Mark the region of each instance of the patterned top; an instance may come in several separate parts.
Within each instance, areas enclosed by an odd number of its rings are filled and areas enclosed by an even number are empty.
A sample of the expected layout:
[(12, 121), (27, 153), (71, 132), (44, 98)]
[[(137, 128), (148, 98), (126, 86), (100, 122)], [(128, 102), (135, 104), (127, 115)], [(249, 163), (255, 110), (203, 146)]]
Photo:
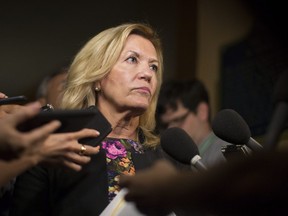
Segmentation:
[(132, 152), (140, 154), (143, 154), (144, 152), (142, 145), (134, 140), (126, 139), (107, 138), (102, 141), (102, 149), (104, 149), (106, 153), (106, 158), (108, 177), (108, 198), (111, 202), (120, 190), (119, 183), (119, 176), (122, 174), (131, 175), (135, 175), (135, 169), (132, 158)]

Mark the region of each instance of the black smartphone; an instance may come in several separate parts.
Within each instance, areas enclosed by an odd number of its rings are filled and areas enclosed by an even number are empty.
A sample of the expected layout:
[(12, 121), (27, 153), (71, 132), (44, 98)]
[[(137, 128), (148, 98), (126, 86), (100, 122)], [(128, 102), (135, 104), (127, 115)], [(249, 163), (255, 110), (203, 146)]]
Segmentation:
[(47, 112), (43, 111), (34, 117), (18, 125), (18, 129), (21, 131), (26, 132), (36, 128), (53, 120), (60, 120), (61, 124), (60, 128), (55, 131), (55, 133), (59, 133), (72, 132), (78, 131), (84, 128), (94, 129), (100, 132), (100, 134), (98, 137), (88, 138), (81, 139), (80, 142), (85, 144), (89, 144), (93, 146), (97, 145), (111, 132), (112, 128), (110, 123), (100, 111), (95, 107), (93, 108), (77, 110), (55, 110)]
[(0, 101), (0, 105), (16, 104), (20, 104), (19, 105), (26, 103), (28, 101), (26, 97), (22, 95), (20, 96), (16, 96), (5, 98), (1, 98)]

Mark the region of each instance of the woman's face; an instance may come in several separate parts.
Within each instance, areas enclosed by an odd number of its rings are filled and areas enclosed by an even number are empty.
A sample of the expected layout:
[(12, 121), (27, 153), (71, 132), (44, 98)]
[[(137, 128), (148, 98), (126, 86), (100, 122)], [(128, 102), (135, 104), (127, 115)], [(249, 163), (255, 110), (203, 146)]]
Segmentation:
[[(141, 114), (147, 109), (156, 90), (157, 82), (156, 74), (158, 69), (158, 61), (156, 51), (152, 43), (148, 40), (138, 35), (129, 35), (119, 58), (106, 78), (105, 78), (100, 82), (101, 92), (98, 97), (98, 106), (104, 108), (114, 108), (116, 112), (124, 112), (128, 110), (133, 110), (134, 113)], [(99, 83), (95, 85), (99, 88)]]

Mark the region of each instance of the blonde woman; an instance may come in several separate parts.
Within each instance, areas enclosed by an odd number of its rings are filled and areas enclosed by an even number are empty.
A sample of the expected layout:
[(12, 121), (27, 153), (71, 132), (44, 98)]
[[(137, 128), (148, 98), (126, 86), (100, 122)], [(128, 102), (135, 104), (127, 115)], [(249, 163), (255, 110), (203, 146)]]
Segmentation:
[(135, 23), (128, 23), (104, 30), (89, 41), (84, 46), (76, 56), (70, 67), (67, 78), (67, 84), (63, 96), (62, 109), (86, 109), (92, 107), (98, 108), (112, 125), (112, 132), (101, 142), (100, 153), (91, 157), (91, 162), (79, 172), (65, 171), (58, 169), (49, 169), (41, 167), (37, 167), (20, 177), (16, 185), (14, 204), (11, 215), (99, 215), (120, 190), (119, 183), (119, 176), (123, 174), (132, 175), (138, 170), (148, 167), (162, 155), (159, 147), (159, 138), (153, 132), (155, 125), (155, 113), (157, 100), (162, 80), (163, 62), (162, 50), (159, 37), (151, 27), (145, 24)]

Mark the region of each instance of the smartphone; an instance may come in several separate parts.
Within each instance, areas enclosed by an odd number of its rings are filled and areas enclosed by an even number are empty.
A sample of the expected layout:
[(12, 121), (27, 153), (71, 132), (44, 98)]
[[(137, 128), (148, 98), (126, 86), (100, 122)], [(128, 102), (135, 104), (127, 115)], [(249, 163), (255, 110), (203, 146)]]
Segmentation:
[(34, 117), (18, 125), (18, 129), (23, 132), (26, 132), (36, 128), (49, 122), (53, 120), (60, 120), (61, 124), (60, 128), (55, 131), (55, 133), (60, 133), (73, 132), (78, 131), (84, 128), (94, 129), (100, 132), (100, 134), (98, 137), (88, 138), (81, 139), (79, 142), (86, 144), (93, 145), (91, 146), (96, 146), (111, 132), (112, 128), (110, 123), (100, 111), (95, 107), (91, 108), (78, 110), (55, 110), (47, 112), (43, 111)]
[(28, 101), (26, 97), (22, 95), (20, 96), (16, 96), (5, 98), (1, 98), (0, 101), (0, 105), (16, 104), (20, 104), (19, 105), (26, 103)]

